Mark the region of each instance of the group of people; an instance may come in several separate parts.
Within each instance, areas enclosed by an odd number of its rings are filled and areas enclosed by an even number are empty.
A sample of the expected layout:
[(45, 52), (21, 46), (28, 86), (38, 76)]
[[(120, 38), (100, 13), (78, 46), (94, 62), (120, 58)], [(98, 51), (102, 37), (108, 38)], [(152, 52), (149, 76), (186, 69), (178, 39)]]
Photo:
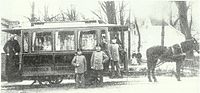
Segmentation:
[[(121, 77), (120, 66), (120, 58), (119, 49), (120, 47), (118, 43), (117, 45), (117, 41), (118, 40), (114, 39), (112, 40), (112, 44), (110, 44), (108, 48), (108, 53), (105, 53), (105, 51), (102, 51), (101, 47), (103, 46), (99, 45), (96, 45), (96, 49), (92, 54), (90, 62), (90, 66), (93, 71), (97, 74), (97, 78), (98, 78), (100, 82), (98, 83), (101, 87), (102, 86), (103, 80), (103, 76), (104, 63), (109, 63), (110, 66), (111, 64), (111, 77)], [(13, 79), (16, 75), (18, 70), (19, 54), (20, 50), (20, 46), (18, 42), (15, 38), (16, 38), (16, 35), (13, 35), (9, 41), (8, 40), (4, 47), (5, 48), (3, 48), (6, 54), (6, 74), (8, 77), (8, 81), (11, 81), (15, 79)], [(76, 87), (85, 87), (85, 74), (87, 70), (87, 61), (85, 57), (82, 53), (81, 49), (78, 49), (76, 54), (73, 59), (71, 63), (75, 68), (75, 75)]]
[[(105, 52), (104, 53), (101, 49), (100, 45), (96, 45), (96, 49), (92, 54), (90, 62), (90, 66), (93, 71), (97, 74), (97, 79), (99, 79), (99, 81), (98, 86), (102, 86), (103, 82), (103, 71), (104, 67), (103, 64), (107, 62), (109, 62), (109, 58), (110, 58), (111, 70), (111, 77), (121, 77), (120, 66), (119, 59), (120, 61), (119, 50), (119, 46), (116, 42), (116, 39), (114, 39), (113, 38), (112, 43), (109, 47), (109, 52), (108, 56)], [(82, 55), (82, 51), (79, 49), (78, 48), (77, 53), (74, 57), (72, 61), (72, 64), (75, 68), (75, 77), (76, 87), (79, 88), (85, 87), (85, 74), (87, 70), (87, 61), (84, 55)], [(97, 84), (97, 83), (98, 82), (94, 83)]]

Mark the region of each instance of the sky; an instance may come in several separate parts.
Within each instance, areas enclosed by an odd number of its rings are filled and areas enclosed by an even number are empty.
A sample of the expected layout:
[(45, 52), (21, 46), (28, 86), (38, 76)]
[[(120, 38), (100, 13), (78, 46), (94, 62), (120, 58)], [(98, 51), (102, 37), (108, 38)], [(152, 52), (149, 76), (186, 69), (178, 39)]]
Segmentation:
[[(34, 1), (35, 1), (36, 8), (35, 10), (36, 15), (40, 16), (44, 15), (44, 6), (48, 6), (49, 8), (49, 16), (57, 14), (62, 10), (62, 11), (66, 11), (70, 6), (75, 6), (76, 8), (80, 13), (81, 14), (89, 18), (95, 18), (95, 16), (90, 12), (92, 11), (99, 10), (98, 1), (96, 0), (1, 0), (2, 2), (1, 9), (2, 17), (4, 17), (10, 19), (20, 19), (25, 17), (23, 16), (30, 17), (31, 11), (31, 2)], [(146, 17), (153, 14), (152, 11), (154, 11), (156, 7), (157, 9), (161, 7), (162, 6), (158, 3), (160, 2), (147, 2), (143, 0), (141, 1), (137, 1), (133, 0), (135, 1), (127, 1), (132, 8), (130, 9), (133, 11), (132, 14), (135, 14), (140, 17)], [(129, 11), (129, 9), (127, 9), (125, 10)], [(128, 6), (127, 8), (129, 8)]]
[[(97, 19), (97, 17), (90, 11), (95, 11), (100, 9), (99, 4), (98, 6), (98, 1), (96, 0), (1, 0), (1, 17), (6, 18), (12, 20), (29, 21), (24, 17), (30, 17), (31, 11), (31, 3), (34, 1), (35, 1), (35, 12), (36, 16), (44, 16), (44, 6), (48, 6), (49, 10), (49, 16), (54, 16), (62, 11), (65, 11), (70, 8), (70, 6), (76, 7), (81, 17), (81, 15), (83, 15), (87, 18), (92, 19)], [(128, 5), (130, 5), (126, 8), (126, 12), (127, 11), (131, 10), (131, 16), (136, 15), (136, 17), (144, 18), (151, 17), (157, 18), (160, 19), (162, 18), (162, 13), (164, 13), (164, 16), (165, 18), (170, 17), (166, 14), (169, 12), (168, 6), (169, 7), (168, 3), (166, 3), (166, 0), (162, 1), (164, 0), (129, 0), (131, 1), (125, 0)], [(193, 5), (194, 19), (196, 20), (200, 20), (200, 12), (195, 12), (198, 11), (200, 8), (200, 4), (197, 4), (196, 1)], [(116, 4), (117, 7), (120, 4)], [(127, 14), (126, 14), (127, 16), (129, 15)], [(117, 0), (119, 1), (121, 0)]]

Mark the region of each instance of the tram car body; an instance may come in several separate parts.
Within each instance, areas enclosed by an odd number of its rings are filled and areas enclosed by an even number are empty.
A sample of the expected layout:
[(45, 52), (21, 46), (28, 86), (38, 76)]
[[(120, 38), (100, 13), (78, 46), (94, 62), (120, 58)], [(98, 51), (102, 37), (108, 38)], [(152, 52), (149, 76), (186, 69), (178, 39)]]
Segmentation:
[[(91, 74), (92, 73), (90, 65), (90, 60), (92, 53), (95, 49), (95, 46), (102, 43), (102, 38), (106, 38), (105, 39), (107, 43), (104, 49), (106, 51), (108, 51), (108, 46), (110, 43), (110, 38), (112, 38), (110, 34), (116, 30), (123, 32), (123, 31), (127, 30), (127, 27), (113, 24), (88, 24), (84, 22), (79, 22), (75, 23), (43, 23), (39, 25), (35, 25), (31, 27), (22, 28), (4, 29), (2, 31), (6, 32), (20, 36), (20, 41), (19, 41), (21, 49), (19, 56), (19, 73), (18, 77), (22, 80), (38, 80), (41, 84), (46, 81), (50, 82), (48, 83), (56, 84), (61, 82), (63, 78), (74, 78), (74, 66), (72, 66), (71, 62), (78, 48), (82, 49), (83, 53), (83, 54), (86, 58), (87, 62), (87, 69), (88, 69), (87, 73)], [(87, 75), (88, 77), (92, 75)], [(107, 68), (104, 69), (108, 69), (108, 66)]]

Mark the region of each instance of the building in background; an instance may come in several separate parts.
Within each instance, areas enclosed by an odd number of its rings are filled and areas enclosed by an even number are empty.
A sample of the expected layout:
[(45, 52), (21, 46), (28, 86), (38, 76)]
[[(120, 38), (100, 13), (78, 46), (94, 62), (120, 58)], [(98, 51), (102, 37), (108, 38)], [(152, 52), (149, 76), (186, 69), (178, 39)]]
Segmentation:
[[(12, 21), (8, 19), (2, 18), (1, 19), (1, 29), (13, 28), (18, 27), (20, 26), (20, 22), (18, 21)], [(3, 47), (10, 37), (10, 35), (11, 34), (7, 33), (1, 31), (0, 33), (1, 37), (1, 41), (0, 46), (1, 49), (0, 50), (1, 53), (4, 53), (3, 48)]]
[[(138, 19), (138, 23), (140, 31), (141, 37), (141, 46), (140, 50), (143, 56), (143, 59), (146, 59), (146, 50), (150, 47), (154, 46), (161, 45), (161, 40), (162, 24), (162, 20), (154, 18), (147, 18), (143, 19)], [(177, 44), (183, 41), (185, 41), (185, 37), (181, 32), (165, 22), (164, 23), (165, 27), (164, 28), (164, 46), (171, 46), (175, 44)], [(131, 31), (131, 53), (137, 52), (138, 40), (138, 35), (136, 29), (133, 29), (133, 31)], [(126, 35), (125, 37), (127, 37)]]

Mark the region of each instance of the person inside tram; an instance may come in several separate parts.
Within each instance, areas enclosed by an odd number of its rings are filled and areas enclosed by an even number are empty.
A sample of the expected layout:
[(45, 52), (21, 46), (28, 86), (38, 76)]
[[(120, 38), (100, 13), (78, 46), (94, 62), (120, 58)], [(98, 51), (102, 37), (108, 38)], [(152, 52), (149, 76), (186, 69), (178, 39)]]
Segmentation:
[(37, 37), (39, 38), (36, 38), (34, 46), (34, 50), (36, 51), (43, 50), (44, 49), (43, 45), (44, 39), (40, 37), (41, 38)]
[(47, 51), (51, 50), (52, 46), (51, 48), (51, 41), (46, 39), (44, 42), (44, 46), (43, 44), (44, 49), (43, 50)]
[(8, 80), (8, 82), (12, 82), (16, 77), (18, 70), (19, 58), (20, 46), (16, 38), (17, 38), (17, 35), (15, 34), (11, 36), (11, 37), (6, 43), (3, 48), (3, 49), (6, 54), (6, 73)]

